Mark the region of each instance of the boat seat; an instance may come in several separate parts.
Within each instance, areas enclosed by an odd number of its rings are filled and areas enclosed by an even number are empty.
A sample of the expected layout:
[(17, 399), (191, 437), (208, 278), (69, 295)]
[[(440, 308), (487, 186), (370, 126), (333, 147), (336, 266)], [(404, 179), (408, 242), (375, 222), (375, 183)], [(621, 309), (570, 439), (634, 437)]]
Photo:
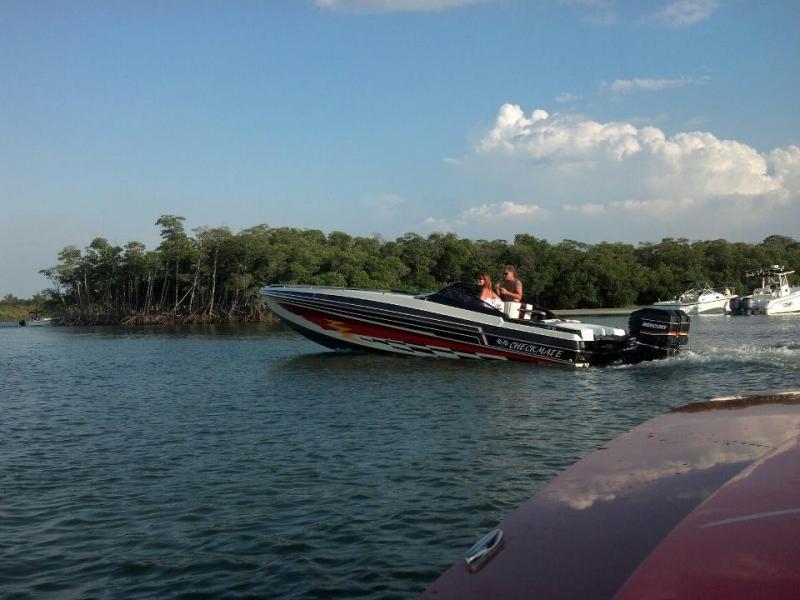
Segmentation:
[(503, 303), (504, 305), (504, 312), (509, 318), (513, 319), (517, 319), (518, 317), (521, 304), (518, 302), (513, 302), (507, 301)]
[(515, 302), (504, 302), (504, 312), (508, 317), (512, 319), (531, 320), (532, 313), (534, 312), (534, 307), (530, 304)]

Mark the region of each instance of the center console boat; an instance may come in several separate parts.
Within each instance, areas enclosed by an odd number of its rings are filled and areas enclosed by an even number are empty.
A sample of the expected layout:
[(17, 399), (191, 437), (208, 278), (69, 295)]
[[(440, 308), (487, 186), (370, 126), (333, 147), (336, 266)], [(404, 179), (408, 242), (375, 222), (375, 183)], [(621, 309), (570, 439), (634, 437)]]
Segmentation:
[(788, 276), (795, 272), (776, 265), (772, 267), (745, 274), (748, 277), (761, 279), (761, 287), (755, 289), (752, 296), (751, 303), (753, 313), (769, 315), (800, 312), (800, 286), (790, 286)]
[(731, 301), (739, 297), (727, 289), (716, 290), (706, 286), (689, 289), (673, 300), (660, 301), (653, 304), (653, 308), (670, 309), (678, 309), (690, 314), (727, 314), (731, 312)]

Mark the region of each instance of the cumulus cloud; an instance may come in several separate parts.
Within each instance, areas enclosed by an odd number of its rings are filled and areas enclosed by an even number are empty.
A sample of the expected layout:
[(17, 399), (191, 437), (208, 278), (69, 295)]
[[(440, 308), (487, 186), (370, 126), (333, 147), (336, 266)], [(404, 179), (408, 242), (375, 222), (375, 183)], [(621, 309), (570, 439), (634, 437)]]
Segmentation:
[(719, 2), (715, 0), (678, 0), (669, 4), (655, 14), (653, 20), (658, 23), (673, 27), (678, 27), (689, 26), (710, 18), (713, 13), (719, 8)]
[[(720, 138), (707, 131), (688, 131), (670, 134), (654, 126), (621, 121), (598, 121), (582, 115), (553, 113), (540, 109), (527, 112), (514, 103), (500, 106), (494, 122), (478, 139), (471, 154), (463, 157), (457, 167), (473, 183), (466, 189), (481, 190), (466, 209), (452, 215), (435, 215), (452, 230), (504, 236), (528, 230), (546, 236), (558, 221), (559, 233), (583, 239), (625, 235), (634, 241), (673, 235), (759, 238), (776, 232), (790, 235), (800, 227), (800, 148), (795, 145), (762, 152), (740, 141)], [(535, 198), (535, 204), (483, 203), (479, 196), (486, 193), (514, 198)], [(557, 221), (553, 216), (560, 213), (571, 218)]]
[(551, 115), (539, 109), (526, 116), (518, 105), (505, 104), (499, 110), (494, 127), (481, 139), (476, 148), (478, 154), (498, 154), (560, 164), (576, 163), (596, 167), (604, 164), (636, 162), (636, 172), (630, 172), (630, 177), (639, 177), (643, 188), (658, 198), (674, 199), (683, 197), (699, 199), (730, 195), (756, 196), (779, 192), (787, 185), (796, 193), (797, 154), (794, 147), (764, 155), (748, 145), (732, 140), (722, 140), (707, 132), (687, 132), (669, 136), (656, 127), (638, 127), (626, 122), (599, 122), (560, 114)]
[(768, 154), (767, 161), (770, 167), (773, 178), (778, 181), (783, 191), (781, 202), (790, 200), (794, 193), (795, 199), (800, 189), (800, 147), (795, 145), (791, 145), (784, 149), (775, 149)]
[(551, 117), (548, 112), (540, 109), (534, 110), (528, 118), (519, 105), (503, 104), (497, 116), (495, 126), (479, 143), (477, 149), (479, 153), (503, 152), (508, 154), (526, 156), (537, 159), (549, 159), (571, 161), (593, 158), (598, 151), (620, 161), (626, 156), (642, 151), (636, 127), (626, 123), (603, 123), (581, 120), (568, 116), (555, 115)]
[(402, 12), (439, 11), (469, 5), (491, 2), (498, 0), (314, 0), (315, 5), (320, 8), (328, 10), (336, 10), (350, 12)]

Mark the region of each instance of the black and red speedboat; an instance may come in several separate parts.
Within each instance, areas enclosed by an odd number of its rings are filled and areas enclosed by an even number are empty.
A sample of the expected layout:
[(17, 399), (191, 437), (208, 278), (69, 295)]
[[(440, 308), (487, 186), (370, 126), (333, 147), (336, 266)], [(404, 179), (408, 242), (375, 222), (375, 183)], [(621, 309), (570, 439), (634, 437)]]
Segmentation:
[(486, 304), (480, 299), (477, 286), (463, 283), (455, 283), (437, 292), (420, 294), (391, 291), (314, 286), (271, 285), (260, 289), (269, 308), (291, 327), (308, 338), (329, 348), (362, 350), (416, 356), (508, 360), (564, 365), (576, 367), (636, 362), (664, 358), (676, 354), (688, 340), (689, 318), (683, 311), (648, 308), (635, 311), (630, 315), (628, 332), (620, 328), (559, 319), (549, 312), (525, 303), (518, 319)]

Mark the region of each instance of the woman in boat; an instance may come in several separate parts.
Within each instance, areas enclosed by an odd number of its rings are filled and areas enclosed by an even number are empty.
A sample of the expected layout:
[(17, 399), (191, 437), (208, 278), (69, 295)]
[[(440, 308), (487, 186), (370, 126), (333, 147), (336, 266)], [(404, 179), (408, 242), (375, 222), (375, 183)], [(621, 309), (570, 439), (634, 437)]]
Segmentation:
[(477, 282), (480, 287), (480, 297), (483, 302), (496, 309), (502, 311), (504, 306), (501, 298), (493, 291), (491, 275), (488, 272), (478, 273)]

